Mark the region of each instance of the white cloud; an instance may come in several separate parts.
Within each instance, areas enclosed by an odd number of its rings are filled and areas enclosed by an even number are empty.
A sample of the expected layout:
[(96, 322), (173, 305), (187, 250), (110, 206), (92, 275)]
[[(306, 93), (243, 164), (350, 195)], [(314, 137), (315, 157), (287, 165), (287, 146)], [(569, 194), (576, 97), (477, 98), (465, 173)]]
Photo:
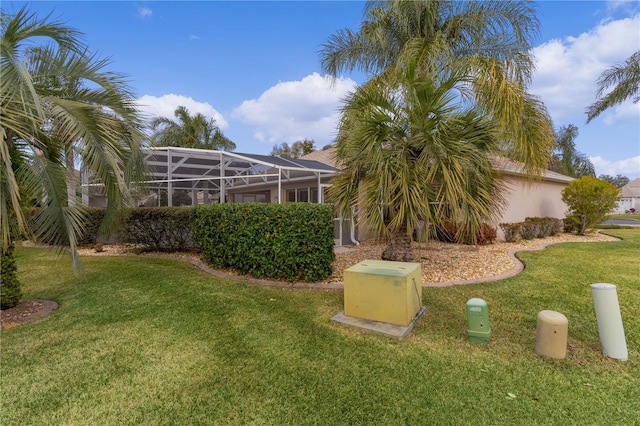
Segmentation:
[(190, 40), (200, 40), (200, 37), (196, 35), (191, 35), (190, 38)]
[(287, 142), (294, 142), (305, 138), (314, 140), (317, 146), (321, 146), (332, 141), (335, 136), (336, 128), (340, 115), (341, 100), (351, 91), (355, 89), (356, 84), (353, 80), (346, 78), (341, 78), (332, 83), (329, 79), (314, 73), (298, 81), (281, 82), (265, 91), (259, 98), (245, 101), (232, 112), (234, 117), (254, 128), (254, 137), (262, 142), (272, 144)]
[(153, 12), (150, 8), (146, 7), (138, 7), (138, 16), (143, 19), (148, 18), (149, 18), (152, 16)]
[(631, 100), (608, 110), (602, 114), (603, 118), (603, 122), (608, 125), (612, 125), (621, 122), (625, 122), (633, 120), (637, 120), (640, 115), (640, 103), (633, 103)]
[[(585, 120), (585, 109), (596, 100), (596, 80), (604, 70), (627, 59), (632, 53), (640, 48), (640, 13), (633, 17), (616, 20), (604, 20), (595, 28), (576, 37), (567, 37), (562, 40), (552, 40), (533, 49), (537, 68), (531, 92), (539, 96), (547, 106), (553, 118), (558, 121)], [(627, 114), (620, 114), (618, 119), (626, 118)]]
[(597, 175), (605, 174), (613, 176), (620, 174), (628, 177), (632, 179), (640, 177), (640, 155), (630, 158), (617, 161), (610, 161), (605, 159), (600, 156), (590, 157), (589, 159), (595, 167)]
[(174, 94), (167, 94), (160, 97), (145, 95), (136, 101), (141, 112), (150, 118), (159, 117), (165, 117), (171, 119), (175, 119), (174, 113), (178, 106), (182, 106), (186, 107), (190, 114), (193, 115), (200, 113), (209, 118), (213, 118), (217, 126), (224, 130), (228, 127), (228, 121), (216, 110), (208, 103), (195, 101), (193, 98)]

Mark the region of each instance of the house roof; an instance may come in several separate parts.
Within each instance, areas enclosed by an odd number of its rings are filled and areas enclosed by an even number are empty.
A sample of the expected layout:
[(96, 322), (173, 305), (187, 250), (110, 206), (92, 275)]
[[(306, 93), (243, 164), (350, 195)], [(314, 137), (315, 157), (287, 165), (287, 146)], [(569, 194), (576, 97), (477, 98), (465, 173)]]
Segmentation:
[(174, 188), (189, 189), (204, 187), (209, 187), (222, 184), (226, 187), (237, 187), (259, 182), (266, 183), (283, 179), (288, 180), (296, 178), (334, 175), (339, 170), (329, 165), (318, 161), (306, 159), (286, 159), (281, 157), (220, 151), (170, 147), (143, 148), (145, 162), (148, 166), (149, 178), (145, 183), (159, 185), (165, 185), (170, 181)]
[(331, 145), (323, 149), (314, 151), (301, 157), (301, 159), (312, 160), (321, 162), (335, 168), (335, 169), (339, 169), (335, 155), (335, 145)]
[[(525, 176), (526, 174), (522, 164), (501, 156), (497, 156), (492, 159), (493, 166), (505, 174), (517, 176)], [(339, 168), (336, 156), (335, 144), (325, 149), (315, 151), (302, 157), (302, 159), (315, 160), (326, 164), (339, 170)], [(545, 170), (541, 176), (543, 180), (565, 183), (571, 182), (574, 178), (549, 170)]]
[(621, 188), (621, 198), (640, 198), (640, 178), (636, 178), (625, 185)]

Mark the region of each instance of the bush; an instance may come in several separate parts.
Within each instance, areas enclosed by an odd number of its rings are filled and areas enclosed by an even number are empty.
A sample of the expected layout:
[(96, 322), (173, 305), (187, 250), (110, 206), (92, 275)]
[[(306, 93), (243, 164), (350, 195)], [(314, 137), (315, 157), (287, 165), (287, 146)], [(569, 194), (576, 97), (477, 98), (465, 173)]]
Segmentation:
[(520, 230), (520, 234), (523, 239), (527, 240), (531, 240), (537, 238), (540, 234), (540, 224), (536, 222), (528, 221), (523, 222)]
[(497, 234), (495, 228), (488, 224), (482, 223), (475, 236), (475, 242), (472, 235), (468, 234), (464, 235), (460, 235), (459, 227), (457, 224), (449, 222), (444, 225), (444, 226), (436, 228), (435, 234), (435, 238), (440, 241), (449, 242), (454, 242), (469, 245), (486, 245), (491, 244), (495, 241)]
[(504, 234), (506, 242), (513, 242), (517, 241), (520, 237), (520, 232), (522, 225), (522, 221), (517, 223), (503, 223), (499, 224), (500, 227)]
[(569, 207), (569, 218), (576, 224), (578, 235), (584, 235), (587, 229), (591, 228), (603, 221), (608, 213), (610, 213), (616, 206), (619, 195), (619, 191), (615, 186), (608, 182), (589, 176), (584, 176), (571, 182), (562, 192), (562, 199)]
[(331, 206), (305, 203), (273, 204), (250, 203), (252, 204), (232, 204), (200, 205), (193, 208), (191, 212), (194, 228), (194, 237), (201, 249), (204, 260), (215, 268), (231, 267), (244, 274), (250, 274), (259, 278), (284, 279), (291, 282), (302, 280), (310, 282), (321, 281), (331, 274), (334, 257), (333, 247), (334, 243), (333, 211)]
[(82, 232), (78, 236), (77, 244), (80, 246), (89, 246), (95, 244), (98, 238), (98, 233), (104, 218), (105, 210), (98, 208), (86, 208), (86, 218)]
[(557, 218), (547, 217), (540, 218), (538, 217), (527, 217), (524, 222), (510, 223), (502, 223), (500, 226), (504, 233), (506, 242), (515, 242), (519, 238), (530, 240), (536, 238), (547, 238), (545, 237), (556, 235), (563, 230), (564, 224), (562, 220)]
[(189, 208), (179, 207), (155, 207), (153, 208), (141, 208), (128, 210), (123, 225), (120, 235), (120, 242), (141, 245), (145, 250), (166, 251), (188, 251), (197, 248), (193, 241), (192, 229)]
[(22, 295), (20, 282), (18, 281), (17, 274), (17, 269), (13, 253), (14, 249), (13, 245), (9, 245), (6, 249), (1, 249), (0, 268), (0, 309), (6, 309), (11, 308), (17, 305)]
[(524, 222), (530, 222), (538, 224), (538, 231), (537, 238), (545, 238), (550, 236), (555, 235), (560, 232), (563, 228), (562, 220), (554, 218), (548, 217), (527, 217)]
[(564, 230), (564, 223), (562, 219), (552, 218), (548, 218), (553, 221), (551, 222), (553, 223), (552, 227), (551, 236), (554, 236), (558, 234)]

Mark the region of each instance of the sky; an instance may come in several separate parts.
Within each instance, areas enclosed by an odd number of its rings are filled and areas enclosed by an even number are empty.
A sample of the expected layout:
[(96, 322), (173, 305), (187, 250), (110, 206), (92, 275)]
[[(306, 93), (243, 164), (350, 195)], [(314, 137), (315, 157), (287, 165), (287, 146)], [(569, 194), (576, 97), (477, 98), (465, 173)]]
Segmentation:
[[(141, 110), (149, 117), (163, 116), (171, 119), (177, 106), (185, 106), (191, 114), (200, 113), (214, 119), (225, 135), (237, 144), (236, 152), (268, 154), (276, 144), (311, 138), (318, 149), (334, 141), (343, 98), (368, 78), (363, 73), (346, 73), (332, 83), (321, 71), (319, 51), (330, 36), (342, 29), (358, 30), (363, 17), (364, 2), (358, 1), (19, 1), (2, 0), (3, 12), (13, 14), (25, 5), (40, 18), (49, 17), (81, 32), (90, 50), (110, 59), (109, 71), (125, 74)], [(623, 175), (632, 179), (640, 177), (640, 103), (627, 102), (608, 110), (587, 125), (585, 110), (596, 98), (596, 80), (605, 69), (622, 63), (640, 48), (640, 1), (537, 1), (536, 7), (541, 26), (539, 37), (533, 42), (536, 70), (529, 91), (545, 103), (556, 129), (571, 124), (578, 126), (577, 149), (590, 158), (598, 174)]]

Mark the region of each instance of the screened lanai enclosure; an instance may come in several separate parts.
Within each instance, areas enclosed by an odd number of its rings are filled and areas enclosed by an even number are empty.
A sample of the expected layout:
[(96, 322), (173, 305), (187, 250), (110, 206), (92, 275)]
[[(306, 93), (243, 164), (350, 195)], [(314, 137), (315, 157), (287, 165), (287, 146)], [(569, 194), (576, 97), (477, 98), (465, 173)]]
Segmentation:
[[(323, 203), (325, 199), (325, 191), (330, 185), (330, 179), (338, 173), (338, 169), (320, 161), (301, 159), (288, 159), (274, 156), (172, 147), (144, 148), (144, 160), (147, 170), (147, 177), (145, 181), (136, 183), (134, 190), (136, 206), (141, 207), (166, 206), (186, 206), (198, 204), (263, 202), (268, 203), (301, 202)], [(86, 173), (82, 173), (83, 189), (83, 204), (100, 207), (107, 204), (99, 182), (92, 182)], [(352, 229), (340, 219), (336, 221), (336, 243), (351, 240)]]
[(269, 202), (280, 203), (284, 201), (293, 202), (298, 201), (323, 203), (323, 189), (327, 187), (329, 179), (337, 173), (336, 169), (318, 161), (280, 158), (280, 157), (217, 151), (165, 147), (145, 149), (145, 161), (149, 169), (149, 180), (144, 183), (150, 193), (144, 201), (145, 205), (150, 201), (159, 206), (167, 205), (172, 206), (215, 203)]
[[(324, 191), (329, 185), (329, 180), (339, 171), (333, 167), (318, 161), (298, 159), (286, 159), (281, 157), (220, 151), (168, 147), (144, 148), (144, 159), (147, 169), (147, 180), (137, 183), (136, 200), (138, 206), (175, 206), (216, 203), (269, 202), (277, 203), (288, 202), (307, 202), (322, 203), (324, 199)], [(99, 206), (105, 204), (99, 183), (91, 182), (83, 173), (83, 186), (92, 188), (88, 191), (83, 191), (85, 204)]]

